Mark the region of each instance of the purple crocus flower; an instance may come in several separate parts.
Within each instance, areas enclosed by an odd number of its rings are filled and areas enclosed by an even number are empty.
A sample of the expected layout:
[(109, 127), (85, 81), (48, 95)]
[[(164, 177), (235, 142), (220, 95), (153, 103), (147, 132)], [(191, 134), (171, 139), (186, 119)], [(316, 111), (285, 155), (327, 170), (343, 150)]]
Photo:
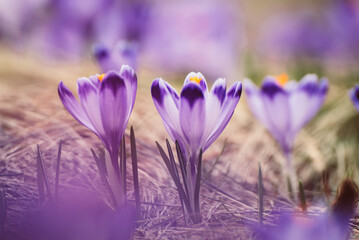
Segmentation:
[[(207, 82), (202, 74), (192, 72), (187, 75), (181, 92), (179, 97), (176, 91), (171, 85), (160, 78), (155, 79), (152, 84), (151, 91), (153, 100), (156, 107), (161, 116), (164, 125), (168, 133), (173, 141), (178, 141), (182, 157), (178, 160), (182, 166), (183, 180), (187, 195), (182, 192), (175, 175), (172, 175), (181, 197), (181, 200), (186, 202), (185, 207), (188, 214), (193, 217), (192, 221), (196, 223), (200, 222), (200, 208), (199, 203), (200, 181), (202, 154), (217, 138), (224, 129), (234, 112), (236, 106), (241, 96), (242, 86), (240, 82), (234, 83), (227, 92), (225, 79), (221, 78), (215, 81), (210, 91), (208, 91)], [(172, 170), (168, 165), (170, 173)]]
[(351, 99), (358, 111), (359, 111), (359, 85), (357, 85), (352, 89), (351, 90), (349, 94)]
[(69, 89), (61, 81), (58, 87), (59, 96), (64, 106), (73, 117), (96, 134), (101, 140), (110, 154), (113, 166), (116, 172), (118, 171), (118, 153), (121, 141), (129, 118), (133, 108), (136, 95), (137, 85), (137, 77), (133, 69), (124, 64), (119, 72), (111, 71), (101, 75), (94, 75), (87, 78), (81, 78), (77, 80), (79, 100), (80, 99), (79, 103)]
[(285, 154), (287, 167), (287, 172), (292, 189), (296, 192), (297, 186), (296, 177), (294, 171), (291, 158), (292, 149), (294, 140), (297, 134), (306, 123), (314, 117), (321, 107), (323, 103), (328, 90), (328, 83), (326, 79), (321, 79), (319, 82), (316, 74), (308, 74), (303, 77), (299, 83), (292, 81), (287, 82), (289, 78), (285, 73), (277, 77), (267, 76), (263, 81), (261, 88), (259, 90), (250, 80), (245, 80), (245, 87), (250, 108), (253, 113), (269, 131), (277, 141)]
[(301, 79), (299, 83), (292, 81), (286, 83), (287, 79), (287, 75), (282, 75), (278, 77), (267, 76), (263, 81), (262, 86), (259, 90), (250, 80), (245, 80), (245, 88), (247, 95), (250, 108), (254, 114), (270, 132), (279, 143), (284, 153), (289, 154), (292, 148), (295, 137), (300, 130), (309, 120), (311, 120), (321, 107), (324, 101), (328, 88), (328, 83), (326, 79), (322, 79), (318, 82), (318, 77), (314, 74), (308, 74)]
[(155, 79), (152, 84), (151, 90), (154, 103), (161, 116), (164, 125), (168, 133), (173, 141), (178, 141), (189, 158), (195, 157), (201, 149), (204, 151), (213, 143), (224, 129), (229, 121), (240, 98), (243, 85), (239, 82), (234, 83), (226, 93), (226, 81), (222, 77), (215, 81), (210, 91), (208, 91), (207, 82), (202, 74), (191, 72), (187, 76), (184, 82), (183, 88), (179, 96), (174, 88), (168, 83), (160, 78)]

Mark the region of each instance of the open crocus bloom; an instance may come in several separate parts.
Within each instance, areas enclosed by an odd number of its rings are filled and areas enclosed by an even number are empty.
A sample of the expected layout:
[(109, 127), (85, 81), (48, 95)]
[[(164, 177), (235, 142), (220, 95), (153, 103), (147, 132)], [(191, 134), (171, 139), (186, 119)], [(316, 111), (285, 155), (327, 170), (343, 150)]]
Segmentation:
[(326, 79), (322, 79), (318, 82), (318, 77), (314, 74), (307, 74), (299, 82), (291, 81), (287, 82), (288, 77), (284, 74), (276, 77), (268, 76), (263, 80), (262, 86), (259, 90), (250, 80), (245, 80), (245, 88), (249, 105), (252, 112), (262, 123), (266, 127), (279, 143), (286, 155), (290, 153), (295, 137), (300, 130), (318, 111), (321, 107), (323, 103), (328, 90), (328, 83)]
[(357, 85), (352, 89), (351, 90), (349, 94), (351, 99), (358, 111), (359, 111), (359, 85)]
[(215, 81), (209, 92), (206, 81), (202, 74), (192, 72), (187, 75), (181, 92), (179, 97), (176, 91), (171, 85), (160, 78), (155, 79), (152, 84), (151, 91), (153, 100), (156, 107), (162, 118), (165, 128), (173, 141), (178, 141), (185, 152), (187, 156), (195, 156), (201, 149), (204, 151), (213, 143), (224, 129), (234, 112), (234, 110), (241, 96), (242, 86), (240, 82), (234, 83), (226, 93), (226, 81), (222, 77)]
[(96, 134), (101, 139), (111, 156), (117, 159), (120, 143), (133, 107), (135, 99), (137, 87), (137, 78), (133, 69), (126, 65), (122, 65), (120, 72), (111, 71), (101, 75), (94, 75), (87, 78), (81, 78), (77, 80), (78, 89), (79, 103), (69, 89), (65, 86), (63, 82), (59, 82), (58, 90), (59, 96), (63, 104), (69, 113), (77, 120)]

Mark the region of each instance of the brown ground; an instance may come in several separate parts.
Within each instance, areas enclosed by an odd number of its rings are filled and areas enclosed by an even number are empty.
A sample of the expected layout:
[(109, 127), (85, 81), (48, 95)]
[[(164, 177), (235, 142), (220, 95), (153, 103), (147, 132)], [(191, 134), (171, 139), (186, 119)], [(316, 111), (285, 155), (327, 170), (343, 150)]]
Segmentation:
[[(272, 139), (265, 130), (252, 116), (247, 109), (243, 96), (230, 123), (222, 135), (204, 155), (204, 174), (205, 178), (201, 194), (203, 222), (192, 227), (184, 224), (177, 192), (161, 159), (155, 146), (155, 140), (164, 145), (167, 135), (150, 97), (149, 86), (153, 75), (142, 71), (139, 75), (140, 86), (138, 90), (135, 108), (129, 123), (135, 130), (138, 148), (140, 185), (143, 219), (139, 223), (134, 235), (134, 239), (250, 239), (254, 238), (248, 224), (257, 222), (257, 201), (258, 162), (261, 162), (264, 177), (265, 195), (265, 222), (270, 223), (276, 215), (268, 215), (280, 206), (286, 208), (294, 206), (287, 198), (287, 191), (281, 168), (282, 156)], [(5, 228), (10, 235), (22, 236), (16, 229), (25, 221), (25, 216), (39, 206), (36, 179), (36, 161), (35, 148), (38, 143), (44, 154), (45, 163), (51, 183), (53, 183), (58, 142), (61, 138), (63, 142), (59, 195), (67, 189), (79, 189), (79, 191), (94, 191), (99, 193), (101, 199), (108, 201), (93, 159), (90, 154), (90, 148), (98, 149), (102, 147), (100, 140), (91, 132), (77, 122), (66, 111), (57, 97), (57, 83), (62, 80), (74, 90), (77, 77), (93, 74), (97, 71), (91, 64), (73, 66), (54, 64), (46, 66), (37, 61), (3, 51), (0, 57), (0, 172), (8, 174), (0, 177), (0, 188), (6, 191), (8, 203), (8, 214)], [(324, 211), (324, 208), (316, 207), (317, 203), (325, 200), (320, 190), (320, 181), (321, 171), (328, 165), (323, 154), (321, 142), (307, 131), (302, 131), (296, 142), (295, 162), (300, 177), (304, 182), (310, 204), (309, 211)], [(128, 199), (133, 199), (131, 190)]]

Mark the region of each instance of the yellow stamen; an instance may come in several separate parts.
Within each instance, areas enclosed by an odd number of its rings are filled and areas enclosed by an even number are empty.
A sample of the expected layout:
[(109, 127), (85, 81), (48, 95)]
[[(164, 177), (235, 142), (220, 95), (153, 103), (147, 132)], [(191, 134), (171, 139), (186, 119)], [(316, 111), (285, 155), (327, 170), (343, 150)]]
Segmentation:
[(198, 84), (200, 83), (202, 79), (201, 78), (200, 79), (197, 75), (193, 77), (190, 77), (190, 81), (195, 82)]
[(275, 76), (275, 78), (278, 84), (283, 87), (288, 81), (289, 79), (288, 75), (286, 73), (282, 73), (282, 74)]
[(97, 77), (100, 82), (102, 82), (103, 78), (104, 80), (105, 74), (100, 74), (102, 75), (98, 75)]

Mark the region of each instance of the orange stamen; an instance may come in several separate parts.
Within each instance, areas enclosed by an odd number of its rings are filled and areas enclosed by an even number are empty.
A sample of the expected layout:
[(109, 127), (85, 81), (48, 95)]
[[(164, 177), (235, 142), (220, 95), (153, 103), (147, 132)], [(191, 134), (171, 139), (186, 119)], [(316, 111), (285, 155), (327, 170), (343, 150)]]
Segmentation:
[(198, 84), (200, 83), (202, 79), (197, 76), (193, 76), (195, 77), (190, 77), (190, 81), (195, 82)]
[(100, 74), (102, 75), (98, 75), (97, 77), (100, 82), (102, 82), (103, 78), (104, 80), (105, 74)]
[(282, 73), (282, 74), (275, 76), (275, 78), (278, 84), (283, 87), (289, 80), (289, 78), (287, 74), (286, 73)]

